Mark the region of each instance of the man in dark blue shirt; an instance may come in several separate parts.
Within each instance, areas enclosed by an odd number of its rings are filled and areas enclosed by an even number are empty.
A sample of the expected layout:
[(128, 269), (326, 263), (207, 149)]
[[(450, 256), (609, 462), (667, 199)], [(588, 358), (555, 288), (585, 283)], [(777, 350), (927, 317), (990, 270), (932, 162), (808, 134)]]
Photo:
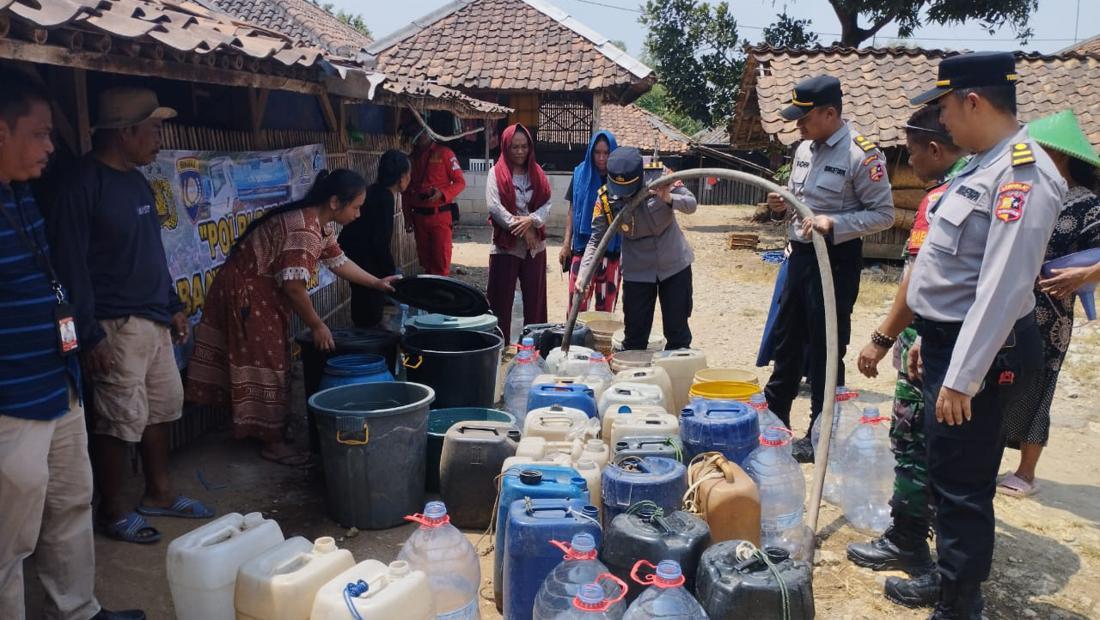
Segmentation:
[[(49, 231), (53, 255), (63, 282), (70, 288), (87, 371), (93, 388), (95, 471), (100, 492), (99, 523), (105, 534), (128, 542), (153, 543), (161, 534), (144, 520), (144, 516), (207, 518), (214, 514), (196, 500), (174, 494), (168, 470), (169, 426), (182, 415), (183, 386), (175, 362), (173, 344), (186, 341), (189, 323), (173, 285), (161, 239), (154, 192), (138, 167), (152, 163), (161, 147), (161, 122), (176, 115), (172, 109), (160, 107), (154, 92), (141, 88), (111, 88), (100, 94), (93, 153), (80, 162), (50, 212)], [(141, 443), (146, 486), (136, 511), (123, 494), (130, 443)]]
[(51, 141), (52, 117), (46, 94), (31, 84), (27, 76), (2, 73), (0, 81), (0, 317), (0, 503), (0, 619), (23, 619), (25, 615), (23, 561), (33, 554), (45, 598), (43, 617), (142, 620), (142, 611), (110, 612), (101, 608), (94, 594), (95, 572), (91, 501), (93, 492), (83, 408), (80, 398), (80, 371), (74, 347), (78, 346), (64, 288), (60, 285), (50, 261), (44, 223), (27, 182), (40, 176), (54, 148)]

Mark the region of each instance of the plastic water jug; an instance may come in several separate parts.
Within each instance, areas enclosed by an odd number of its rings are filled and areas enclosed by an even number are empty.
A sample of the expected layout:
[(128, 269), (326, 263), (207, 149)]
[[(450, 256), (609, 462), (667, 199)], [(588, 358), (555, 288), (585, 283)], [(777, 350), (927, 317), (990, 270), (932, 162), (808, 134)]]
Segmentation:
[(505, 407), (507, 411), (515, 416), (519, 425), (524, 423), (527, 413), (527, 403), (531, 387), (536, 377), (542, 373), (538, 364), (537, 353), (532, 347), (528, 348), (525, 341), (525, 344), (519, 351), (512, 366), (507, 373), (505, 381), (504, 394)]
[(840, 492), (841, 504), (846, 518), (853, 527), (872, 534), (880, 534), (892, 523), (890, 502), (893, 492), (895, 456), (891, 448), (889, 433), (889, 418), (879, 416), (879, 411), (874, 408), (865, 408), (859, 426), (853, 431), (844, 444), (842, 461), (846, 475)]
[(523, 437), (542, 437), (550, 441), (564, 441), (573, 439), (594, 437), (599, 431), (599, 420), (592, 419), (583, 411), (559, 405), (552, 406), (531, 411), (527, 415), (523, 433)]
[(653, 385), (661, 389), (664, 399), (661, 405), (669, 412), (679, 411), (675, 407), (675, 398), (673, 397), (671, 380), (666, 370), (656, 366), (623, 370), (616, 374), (612, 385), (624, 383), (642, 384)]
[(516, 449), (515, 456), (539, 459), (561, 454), (568, 456), (568, 461), (572, 462), (580, 458), (580, 454), (583, 448), (580, 439), (557, 441), (550, 441), (541, 436), (528, 436), (521, 439)]
[(610, 384), (609, 380), (593, 375), (582, 376), (559, 374), (541, 374), (534, 380), (534, 385), (550, 384), (557, 385), (579, 385), (584, 386), (592, 390), (596, 402), (599, 403), (600, 399)]
[(707, 367), (707, 360), (705, 355), (702, 351), (689, 349), (677, 349), (679, 350), (664, 351), (656, 353), (653, 358), (653, 365), (665, 369), (671, 380), (674, 411), (680, 411), (688, 404), (689, 400), (688, 394), (696, 373)]
[(591, 418), (598, 418), (598, 410), (592, 389), (583, 385), (536, 384), (532, 386), (528, 399), (528, 411), (558, 405), (584, 411)]
[[(844, 387), (837, 387), (836, 392), (828, 464), (823, 491), (823, 497), (835, 506), (840, 506), (840, 491), (844, 474), (844, 467), (842, 451), (844, 443), (858, 424), (862, 414), (855, 401), (859, 394)], [(823, 415), (818, 415), (811, 430), (811, 438), (816, 454), (820, 436)]]
[[(616, 517), (604, 531), (604, 541), (600, 556), (602, 560), (614, 574), (625, 580), (629, 579), (633, 568), (639, 560), (650, 558), (661, 558), (675, 560), (683, 567), (687, 588), (693, 588), (698, 562), (703, 552), (710, 544), (710, 535), (708, 525), (698, 517), (683, 511), (663, 511), (650, 502), (643, 502), (632, 508), (631, 512)], [(633, 601), (641, 592), (636, 588), (627, 595), (628, 602)]]
[(592, 460), (601, 470), (607, 466), (610, 462), (611, 453), (608, 444), (602, 440), (598, 439), (588, 439), (583, 446), (580, 458), (581, 460), (588, 459)]
[(663, 406), (657, 405), (620, 405), (610, 407), (601, 413), (601, 435), (606, 441), (610, 441), (612, 434), (612, 429), (617, 418), (622, 415), (643, 415), (653, 413), (657, 413), (664, 414), (668, 413)]
[(679, 438), (666, 436), (635, 436), (620, 439), (614, 446), (613, 462), (618, 462), (625, 458), (634, 457), (640, 458), (645, 457), (660, 457), (672, 459), (683, 463), (683, 449)]
[(732, 540), (716, 544), (705, 551), (701, 558), (696, 586), (697, 598), (712, 620), (739, 620), (745, 618), (789, 618), (793, 620), (813, 620), (815, 613), (812, 580), (812, 566), (807, 562), (792, 560), (784, 549), (766, 548), (768, 564), (754, 545), (745, 541)]
[(240, 566), (236, 581), (235, 603), (237, 620), (307, 620), (318, 592), (325, 584), (355, 564), (351, 551), (337, 548), (334, 538), (322, 537), (313, 542), (301, 537), (293, 537), (271, 548)]
[(590, 504), (597, 509), (597, 518), (600, 518), (602, 514), (602, 473), (603, 469), (590, 459), (585, 458), (575, 462), (571, 466), (585, 479), (590, 495)]
[(607, 567), (597, 559), (598, 549), (595, 537), (588, 533), (575, 534), (569, 543), (553, 540), (548, 543), (565, 553), (561, 562), (553, 569), (540, 586), (535, 600), (533, 616), (534, 620), (548, 620), (572, 609), (574, 601), (580, 593), (582, 587), (591, 584), (600, 586), (600, 600), (619, 598), (610, 606), (616, 606), (619, 613), (626, 609), (621, 601), (627, 590), (626, 584), (608, 572)]
[(761, 514), (761, 542), (764, 547), (781, 547), (794, 557), (801, 559), (808, 553), (807, 542), (812, 546), (812, 539), (806, 540), (803, 516), (803, 508), (805, 501), (805, 480), (801, 468), (791, 453), (791, 433), (788, 429), (768, 428), (761, 434), (760, 445), (745, 462), (744, 469), (756, 484), (760, 498)]
[(709, 452), (698, 455), (688, 467), (688, 490), (684, 499), (684, 509), (704, 519), (710, 528), (712, 542), (731, 540), (748, 540), (756, 544), (760, 544), (761, 511), (759, 494), (755, 483), (739, 465), (718, 452)]
[(569, 374), (563, 367), (563, 363), (566, 362), (571, 355), (583, 355), (588, 356), (596, 351), (583, 346), (576, 345), (572, 345), (567, 355), (560, 346), (552, 349), (546, 354), (546, 369), (548, 373), (553, 373), (565, 375)]
[(650, 351), (631, 350), (627, 351), (617, 351), (610, 357), (610, 368), (613, 373), (617, 373), (630, 368), (648, 367), (653, 365), (653, 360), (655, 352)]
[(587, 380), (596, 380), (604, 382), (609, 385), (614, 381), (614, 374), (610, 367), (610, 362), (604, 354), (598, 351), (589, 354), (589, 364), (579, 374)]
[(680, 436), (680, 423), (677, 417), (667, 413), (651, 412), (647, 413), (618, 414), (611, 424), (610, 442), (616, 444), (626, 438), (646, 436), (650, 437), (663, 436), (671, 438)]
[(755, 410), (743, 403), (735, 401), (714, 401), (695, 399), (681, 414), (681, 435), (685, 452), (685, 459), (690, 460), (701, 453), (715, 451), (720, 452), (733, 462), (741, 464), (758, 445), (760, 432), (758, 416)]
[(569, 539), (578, 534), (584, 533), (592, 536), (598, 546), (601, 534), (596, 508), (581, 500), (551, 499), (524, 499), (513, 502), (509, 510), (503, 565), (503, 615), (510, 620), (529, 620), (532, 616), (536, 596), (544, 580), (561, 561), (561, 550), (547, 543), (553, 540)]
[(508, 457), (502, 466), (501, 472), (502, 474), (512, 468), (530, 465), (572, 468), (573, 462), (567, 455), (558, 453), (542, 458), (520, 457)]
[[(635, 582), (648, 587), (630, 606), (624, 616), (624, 620), (647, 620), (655, 618), (682, 620), (705, 620), (708, 616), (701, 606), (684, 586), (685, 580), (680, 564), (672, 560), (662, 560), (656, 566), (645, 560), (640, 560), (633, 568), (631, 577)], [(656, 571), (642, 577), (640, 571), (644, 566)]]
[(750, 399), (749, 404), (756, 412), (758, 417), (759, 427), (761, 431), (770, 427), (776, 427), (785, 428), (786, 426), (778, 416), (770, 410), (766, 397), (763, 393), (756, 393)]
[(282, 542), (284, 537), (279, 526), (274, 520), (264, 519), (260, 513), (254, 512), (243, 516), (238, 513), (227, 514), (173, 540), (167, 550), (167, 578), (177, 618), (181, 620), (232, 620), (235, 616), (235, 587), (237, 574), (241, 565)]
[(639, 502), (649, 500), (667, 512), (672, 512), (680, 507), (683, 495), (686, 490), (686, 469), (684, 465), (671, 459), (656, 457), (648, 457), (642, 458), (630, 457), (608, 466), (604, 471), (602, 482), (603, 514), (604, 523), (608, 524), (617, 516)]
[(425, 506), (424, 513), (407, 517), (421, 526), (405, 541), (397, 560), (408, 562), (410, 568), (424, 572), (427, 576), (436, 615), (451, 620), (475, 620), (479, 618), (478, 596), (481, 580), (479, 558), (473, 546), (457, 528), (450, 524), (446, 506), (441, 502), (430, 502)]
[(580, 376), (586, 374), (590, 369), (594, 357), (603, 362), (606, 367), (610, 370), (606, 359), (601, 352), (587, 349), (581, 350), (576, 350), (572, 347), (570, 350), (559, 363), (558, 368), (558, 372), (568, 375), (576, 375)]
[(502, 422), (463, 421), (452, 426), (446, 433), (440, 464), (441, 498), (447, 506), (451, 522), (459, 528), (486, 528), (491, 521), (497, 486), (496, 481), (505, 460), (515, 455), (521, 432), (510, 423)]
[(508, 524), (508, 512), (513, 502), (526, 498), (537, 499), (576, 499), (589, 506), (589, 493), (585, 479), (573, 467), (556, 465), (527, 464), (508, 468), (501, 477), (500, 492), (497, 505), (496, 532), (494, 550), (494, 597), (498, 610), (503, 610), (503, 555)]
[(554, 620), (621, 620), (626, 606), (621, 602), (626, 590), (626, 584), (622, 582), (610, 574), (607, 579), (613, 579), (622, 584), (620, 594), (612, 595), (606, 594), (606, 588), (599, 583), (595, 583), (583, 585), (572, 602), (572, 606), (553, 614), (542, 617)]
[(654, 385), (631, 383), (623, 383), (613, 384), (605, 391), (599, 401), (599, 408), (602, 419), (608, 410), (624, 405), (628, 406), (649, 405), (664, 407), (664, 395), (660, 388)]
[(389, 620), (396, 617), (405, 620), (431, 620), (437, 617), (434, 609), (432, 591), (427, 575), (422, 570), (413, 570), (407, 561), (395, 561), (387, 565), (375, 560), (366, 560), (340, 574), (323, 586), (313, 601), (311, 620), (347, 620), (354, 617), (352, 610), (363, 620)]
[(393, 375), (387, 367), (387, 361), (383, 356), (374, 354), (354, 354), (331, 357), (327, 360), (319, 386), (319, 391), (343, 385), (378, 382), (391, 382), (395, 380)]

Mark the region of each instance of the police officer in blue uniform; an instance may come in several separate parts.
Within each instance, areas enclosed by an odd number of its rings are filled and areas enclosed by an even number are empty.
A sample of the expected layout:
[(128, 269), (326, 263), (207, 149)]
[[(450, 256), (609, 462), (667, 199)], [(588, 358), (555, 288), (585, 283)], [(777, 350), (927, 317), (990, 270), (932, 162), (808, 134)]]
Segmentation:
[(1036, 377), (1042, 364), (1041, 338), (1035, 323), (1033, 286), (1067, 188), (1052, 161), (1017, 121), (1015, 84), (1018, 80), (1013, 54), (990, 52), (953, 56), (940, 62), (935, 88), (911, 100), (916, 105), (939, 105), (941, 118), (955, 143), (976, 153), (967, 166), (959, 172), (929, 215), (932, 227), (913, 269), (907, 298), (921, 339), (918, 355), (911, 355), (911, 368), (922, 362), (929, 477), (936, 511), (937, 571), (914, 579), (889, 578), (884, 589), (889, 599), (911, 607), (934, 606), (933, 619), (981, 618), (981, 583), (989, 577), (995, 534), (993, 503), (997, 473), (1003, 452), (1002, 417), (1007, 402)]
[[(842, 89), (838, 78), (825, 75), (805, 79), (795, 86), (789, 106), (780, 113), (785, 120), (797, 122), (803, 140), (794, 154), (788, 188), (814, 212), (813, 219), (803, 219), (793, 214), (778, 194), (769, 194), (768, 201), (773, 215), (790, 214), (789, 234), (791, 249), (785, 285), (781, 293), (774, 329), (775, 348), (773, 373), (764, 390), (771, 410), (790, 427), (790, 411), (806, 367), (805, 352), (809, 353), (808, 377), (812, 389), (810, 426), (823, 409), (826, 355), (825, 336), (825, 314), (820, 276), (811, 237), (814, 231), (826, 237), (837, 305), (839, 355), (842, 360), (850, 338), (850, 316), (858, 295), (862, 262), (862, 236), (890, 228), (894, 221), (893, 199), (884, 157), (878, 147), (842, 117)], [(812, 459), (813, 451), (808, 436), (794, 444), (795, 457), (804, 463)], [(844, 369), (841, 362), (838, 385), (843, 385)]]

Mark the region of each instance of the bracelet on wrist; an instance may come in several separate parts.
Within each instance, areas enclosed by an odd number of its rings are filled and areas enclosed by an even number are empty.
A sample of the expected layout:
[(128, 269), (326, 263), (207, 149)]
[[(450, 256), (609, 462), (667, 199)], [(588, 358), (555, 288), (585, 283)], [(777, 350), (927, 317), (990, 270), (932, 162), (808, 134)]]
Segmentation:
[(878, 346), (888, 349), (894, 345), (896, 341), (896, 337), (891, 337), (887, 336), (878, 330), (874, 330), (871, 336), (872, 343)]

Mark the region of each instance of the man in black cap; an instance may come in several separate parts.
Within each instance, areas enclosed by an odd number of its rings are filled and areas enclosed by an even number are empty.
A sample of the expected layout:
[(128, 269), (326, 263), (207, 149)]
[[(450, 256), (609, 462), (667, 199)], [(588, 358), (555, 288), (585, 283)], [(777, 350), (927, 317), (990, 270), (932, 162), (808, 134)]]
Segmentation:
[[(688, 322), (693, 306), (691, 262), (695, 256), (676, 220), (675, 211), (690, 214), (696, 212), (697, 202), (693, 194), (679, 183), (657, 187), (649, 192), (650, 196), (619, 226), (623, 240), (622, 249), (623, 305), (625, 329), (624, 350), (643, 350), (647, 348), (657, 299), (660, 298), (667, 350), (690, 347), (692, 336)], [(645, 170), (640, 152), (634, 148), (619, 148), (610, 155), (607, 164), (608, 182), (600, 189), (593, 213), (592, 233), (582, 261), (577, 281), (577, 294), (584, 294), (581, 284), (596, 264), (596, 250), (618, 212), (643, 187)]]
[(938, 557), (937, 571), (911, 580), (888, 578), (885, 589), (888, 599), (909, 606), (936, 606), (932, 619), (981, 618), (981, 583), (989, 577), (995, 534), (993, 501), (1003, 449), (1002, 410), (1035, 379), (1042, 364), (1042, 343), (1034, 319), (1033, 287), (1067, 187), (1048, 155), (1031, 140), (1016, 118), (1016, 70), (1012, 53), (972, 53), (942, 60), (935, 88), (911, 100), (916, 105), (939, 103), (941, 119), (955, 143), (976, 153), (929, 212), (931, 224), (925, 244), (914, 265), (907, 297), (921, 340), (918, 353), (909, 355), (911, 371), (922, 361), (929, 478), (933, 496)]
[[(765, 391), (770, 408), (789, 427), (791, 407), (804, 374), (807, 349), (810, 357), (808, 377), (812, 388), (810, 425), (805, 438), (795, 443), (794, 455), (802, 463), (813, 459), (809, 428), (820, 413), (824, 402), (826, 351), (824, 306), (819, 271), (810, 235), (815, 231), (826, 238), (832, 268), (837, 308), (839, 356), (842, 360), (850, 338), (850, 316), (858, 294), (862, 261), (862, 236), (890, 228), (894, 222), (893, 201), (884, 158), (878, 148), (842, 117), (842, 94), (839, 79), (822, 75), (797, 83), (789, 106), (780, 113), (785, 120), (796, 121), (804, 141), (796, 148), (788, 188), (816, 214), (812, 219), (803, 219), (794, 214), (778, 194), (769, 194), (768, 200), (773, 216), (790, 216), (789, 235), (791, 251), (774, 330), (774, 369)], [(843, 384), (844, 368), (841, 361), (838, 384)]]

